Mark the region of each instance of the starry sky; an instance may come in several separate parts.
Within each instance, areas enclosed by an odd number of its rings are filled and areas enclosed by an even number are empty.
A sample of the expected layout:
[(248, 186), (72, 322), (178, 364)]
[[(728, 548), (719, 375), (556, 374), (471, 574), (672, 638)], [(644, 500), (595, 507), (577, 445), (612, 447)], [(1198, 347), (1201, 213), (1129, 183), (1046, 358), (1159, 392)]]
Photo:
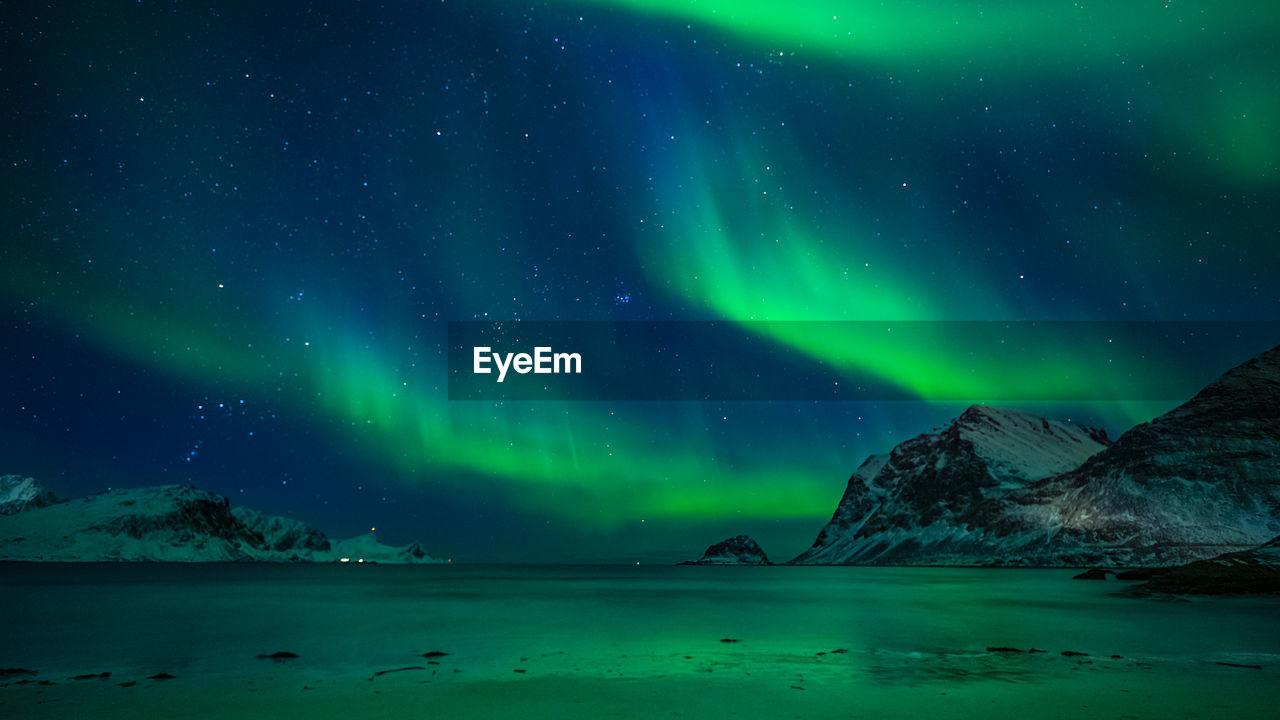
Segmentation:
[[(164, 3), (158, 1), (7, 5), (0, 68), (2, 147), (0, 472), (30, 475), (72, 497), (110, 487), (189, 482), (267, 511), (301, 518), (340, 538), (375, 526), (384, 542), (416, 541), (458, 561), (666, 562), (697, 556), (711, 541), (748, 531), (778, 560), (804, 550), (833, 510), (850, 472), (868, 455), (943, 424), (1004, 379), (1036, 370), (1000, 360), (969, 364), (963, 383), (948, 372), (973, 337), (939, 331), (924, 351), (806, 333), (798, 321), (1272, 321), (1280, 317), (1280, 13), (1270, 2), (705, 2), (662, 0), (543, 2)], [(915, 394), (917, 401), (795, 402), (449, 401), (445, 387), (448, 321), (705, 320), (724, 322), (806, 363), (871, 374)], [(1180, 398), (1136, 400), (1119, 386), (1108, 397), (1039, 399), (1025, 408), (1121, 431), (1172, 407)], [(1179, 377), (1191, 390), (1280, 339), (1250, 338), (1211, 361), (1183, 363)], [(1052, 353), (1052, 367), (1087, 373), (1087, 355), (1065, 339)], [(1140, 377), (1148, 360), (1120, 339), (1111, 361)]]

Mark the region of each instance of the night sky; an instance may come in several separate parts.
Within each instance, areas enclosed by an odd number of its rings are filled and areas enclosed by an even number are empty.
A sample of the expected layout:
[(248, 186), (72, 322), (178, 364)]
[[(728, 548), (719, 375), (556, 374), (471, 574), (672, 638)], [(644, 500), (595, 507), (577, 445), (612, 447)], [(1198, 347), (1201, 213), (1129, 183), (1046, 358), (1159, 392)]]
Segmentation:
[[(773, 328), (762, 340), (814, 363), (858, 368), (920, 394), (921, 402), (451, 402), (446, 398), (446, 322), (453, 320), (717, 320), (744, 324), (754, 320), (1276, 320), (1280, 314), (1280, 11), (1272, 2), (976, 3), (589, 1), (521, 5), (493, 2), (143, 3), (6, 4), (0, 19), (0, 115), (4, 138), (0, 294), (0, 472), (30, 475), (71, 497), (112, 487), (187, 482), (270, 512), (295, 516), (341, 538), (375, 526), (384, 542), (416, 541), (458, 561), (667, 561), (691, 558), (722, 537), (748, 531), (779, 561), (806, 548), (835, 507), (849, 474), (866, 456), (954, 418), (966, 403), (927, 401), (964, 343), (941, 335), (930, 356)], [(1129, 401), (1121, 387), (1110, 401), (1040, 403), (1027, 409), (1122, 431), (1177, 404)], [(1022, 369), (993, 363), (969, 371), (989, 383)], [(1227, 368), (1186, 367), (1194, 386)], [(1144, 373), (1143, 357), (1118, 351), (1114, 361)], [(1067, 344), (1052, 360), (1060, 368), (1082, 361)]]

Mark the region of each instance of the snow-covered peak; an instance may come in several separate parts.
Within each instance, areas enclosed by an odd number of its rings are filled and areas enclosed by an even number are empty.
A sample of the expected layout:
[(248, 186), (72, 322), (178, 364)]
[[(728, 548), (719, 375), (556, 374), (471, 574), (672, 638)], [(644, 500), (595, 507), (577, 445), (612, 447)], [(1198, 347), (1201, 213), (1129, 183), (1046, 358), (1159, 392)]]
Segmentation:
[(1008, 514), (1012, 495), (1043, 479), (1074, 468), (1105, 447), (1105, 434), (1087, 427), (1049, 420), (1027, 412), (974, 405), (941, 430), (917, 436), (895, 446), (888, 455), (869, 457), (852, 476), (830, 522), (823, 528), (812, 547), (793, 561), (799, 563), (882, 563), (905, 562), (973, 563), (972, 550), (982, 545), (981, 530)]
[(365, 533), (352, 538), (334, 542), (330, 553), (333, 559), (339, 562), (409, 564), (431, 564), (444, 562), (426, 553), (416, 542), (405, 546), (390, 546), (380, 543), (373, 533)]
[(0, 515), (11, 515), (25, 510), (45, 507), (62, 501), (54, 494), (41, 486), (32, 478), (15, 475), (0, 476)]
[[(886, 464), (869, 461), (852, 476), (835, 513), (812, 547), (792, 562), (876, 564), (1168, 565), (1220, 555), (1229, 562), (1280, 563), (1280, 541), (1273, 540), (1280, 529), (1280, 353), (1279, 346), (1235, 368), (1171, 412), (1127, 431), (1112, 444), (1100, 430), (1045, 419), (1023, 411), (973, 406), (940, 431), (921, 435), (895, 446)], [(1222, 563), (1207, 561), (1194, 567), (1214, 571)]]
[(232, 516), (225, 498), (187, 486), (170, 485), (144, 488), (118, 489), (16, 514), (0, 520), (0, 557), (12, 560), (43, 561), (229, 561), (250, 559), (256, 537)]
[[(331, 545), (323, 533), (297, 520), (267, 515), (247, 508), (231, 508), (227, 498), (189, 486), (169, 485), (165, 486), (118, 489), (0, 517), (0, 560), (78, 562), (219, 562), (242, 561), (285, 562), (335, 562), (345, 556), (364, 558), (366, 562), (395, 563), (440, 562), (415, 545), (388, 548), (369, 535)], [(4, 486), (8, 490), (28, 486), (10, 482)]]
[(972, 444), (975, 454), (986, 462), (992, 476), (1001, 479), (1037, 480), (1068, 471), (1078, 466), (1089, 457), (1106, 447), (1106, 434), (1095, 429), (1049, 419), (1024, 411), (975, 405), (969, 408), (954, 421), (949, 429)]
[(268, 550), (281, 553), (290, 553), (325, 552), (331, 550), (330, 543), (325, 534), (296, 519), (269, 515), (254, 509), (243, 507), (237, 507), (232, 510), (233, 515), (251, 530), (262, 536), (264, 544)]

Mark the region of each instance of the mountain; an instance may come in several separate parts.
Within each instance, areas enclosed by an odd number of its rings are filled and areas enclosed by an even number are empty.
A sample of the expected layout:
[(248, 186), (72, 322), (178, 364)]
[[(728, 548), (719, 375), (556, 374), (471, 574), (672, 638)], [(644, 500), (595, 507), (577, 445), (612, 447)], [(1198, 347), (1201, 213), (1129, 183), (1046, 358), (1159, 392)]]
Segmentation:
[(255, 559), (259, 538), (233, 516), (224, 498), (185, 486), (165, 486), (153, 488), (121, 489), (19, 513), (0, 519), (0, 558), (8, 560), (85, 561), (170, 561), (189, 562)]
[(34, 479), (14, 475), (0, 476), (0, 516), (15, 514), (24, 510), (44, 507), (62, 502), (56, 495), (38, 485)]
[(1256, 549), (1224, 554), (1210, 559), (1197, 561), (1171, 569), (1153, 577), (1146, 583), (1139, 587), (1139, 591), (1181, 594), (1233, 594), (1280, 593), (1280, 536)]
[[(939, 432), (923, 434), (896, 446), (889, 454), (869, 457), (853, 474), (830, 522), (823, 528), (812, 547), (793, 561), (800, 564), (929, 564), (952, 565), (989, 564), (993, 557), (1012, 556), (1009, 538), (996, 534), (991, 528), (1023, 507), (1017, 499), (1038, 481), (1075, 468), (1108, 445), (1104, 431), (1055, 421), (1021, 411), (973, 405)], [(1026, 538), (1014, 537), (1016, 546)]]
[(1045, 481), (1028, 494), (1026, 522), (1061, 529), (1042, 549), (1050, 557), (1070, 546), (1091, 547), (1097, 556), (1082, 563), (1139, 566), (1171, 565), (1254, 548), (1280, 534), (1280, 350), (1279, 346), (1235, 368), (1172, 411), (1128, 431), (1113, 444), (1072, 471)]
[(98, 562), (103, 561), (208, 562), (256, 561), (263, 562), (337, 562), (344, 544), (354, 543), (368, 562), (405, 563), (439, 562), (415, 545), (397, 549), (377, 543), (371, 535), (332, 544), (323, 533), (293, 519), (269, 516), (247, 508), (232, 508), (226, 498), (188, 486), (170, 486), (118, 489), (78, 499), (26, 509), (0, 518), (0, 561)]
[(373, 533), (366, 533), (350, 539), (334, 542), (330, 556), (341, 562), (371, 562), (391, 564), (437, 563), (441, 561), (428, 555), (416, 542), (405, 546), (388, 546), (377, 541)]
[(253, 509), (241, 507), (231, 509), (233, 516), (253, 532), (261, 536), (266, 549), (272, 552), (296, 556), (300, 559), (314, 553), (325, 553), (331, 551), (331, 544), (325, 534), (295, 519), (268, 515)]
[(680, 564), (695, 565), (769, 565), (770, 563), (764, 551), (753, 539), (746, 535), (740, 535), (709, 546), (700, 559), (696, 561), (688, 561)]
[(921, 435), (898, 446), (887, 456), (872, 456), (851, 478), (833, 517), (810, 549), (792, 561), (804, 564), (1023, 565), (1046, 566), (1167, 566), (1253, 548), (1280, 534), (1280, 348), (1275, 348), (1231, 370), (1173, 411), (1132, 429), (1110, 444), (1099, 431), (1058, 423), (1024, 413), (973, 406), (940, 433)]

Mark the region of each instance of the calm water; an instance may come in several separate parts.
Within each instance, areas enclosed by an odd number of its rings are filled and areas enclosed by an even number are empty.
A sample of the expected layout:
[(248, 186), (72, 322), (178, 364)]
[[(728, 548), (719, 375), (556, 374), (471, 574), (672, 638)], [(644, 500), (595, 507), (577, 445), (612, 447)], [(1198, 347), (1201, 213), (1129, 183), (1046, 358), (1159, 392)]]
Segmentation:
[[(0, 716), (17, 709), (21, 716), (232, 717), (304, 713), (309, 717), (422, 716), (430, 710), (466, 717), (852, 717), (911, 716), (988, 717), (1026, 711), (1045, 717), (1273, 717), (1280, 693), (1280, 598), (1220, 598), (1161, 603), (1116, 597), (1120, 583), (1072, 581), (1070, 571), (856, 568), (150, 565), (0, 566), (0, 666), (39, 670), (34, 682), (0, 688)], [(1046, 653), (990, 654), (988, 646), (1044, 649)], [(282, 649), (301, 656), (283, 663), (255, 657)], [(112, 672), (106, 680), (70, 680), (73, 675)], [(161, 671), (177, 677), (166, 682), (145, 679)], [(428, 650), (450, 653), (437, 659), (422, 657)]]

